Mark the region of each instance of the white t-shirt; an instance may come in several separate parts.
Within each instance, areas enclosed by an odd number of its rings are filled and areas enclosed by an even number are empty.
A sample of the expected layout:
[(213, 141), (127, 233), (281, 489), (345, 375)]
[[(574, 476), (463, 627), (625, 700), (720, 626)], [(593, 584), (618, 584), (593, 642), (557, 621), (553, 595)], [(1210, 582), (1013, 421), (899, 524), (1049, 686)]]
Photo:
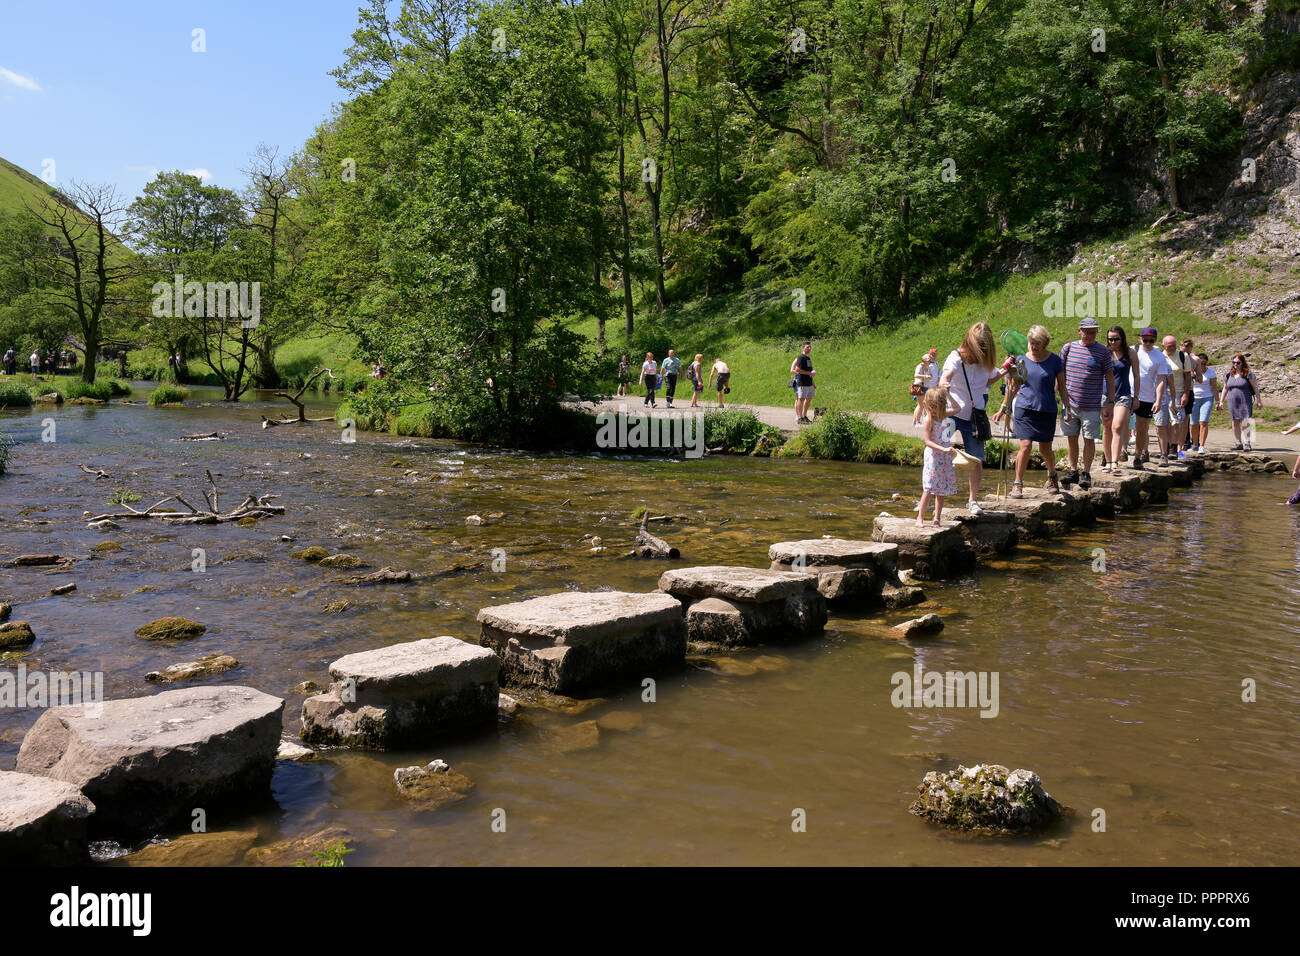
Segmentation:
[(919, 363), (914, 370), (914, 381), (920, 379), (924, 388), (928, 389), (938, 384), (939, 370), (937, 362), (931, 361), (928, 366), (928, 372), (925, 367), (925, 363)]
[(650, 376), (655, 375), (657, 371), (657, 367), (655, 362), (650, 360), (643, 362), (642, 371), (645, 376)]
[(1198, 399), (1213, 398), (1214, 394), (1213, 384), (1217, 376), (1214, 368), (1208, 366), (1203, 374), (1204, 381), (1200, 383), (1193, 381), (1193, 398)]
[[(971, 420), (974, 409), (984, 409), (988, 383), (994, 372), (980, 365), (964, 363), (958, 350), (953, 350), (943, 364), (943, 374), (952, 371), (950, 390), (950, 396), (960, 410), (953, 416), (966, 421)], [(972, 403), (971, 389), (976, 394)]]
[(1139, 346), (1137, 350), (1140, 376), (1139, 402), (1155, 402), (1156, 390), (1160, 376), (1169, 374), (1172, 370), (1163, 352), (1154, 348), (1149, 351)]

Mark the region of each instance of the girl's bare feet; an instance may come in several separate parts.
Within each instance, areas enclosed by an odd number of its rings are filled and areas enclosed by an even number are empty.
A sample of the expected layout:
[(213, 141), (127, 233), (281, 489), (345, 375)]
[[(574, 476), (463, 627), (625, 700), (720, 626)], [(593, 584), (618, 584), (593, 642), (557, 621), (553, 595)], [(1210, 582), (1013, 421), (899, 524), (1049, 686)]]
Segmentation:
[(941, 521), (937, 520), (932, 520), (931, 525), (933, 527), (938, 528), (942, 527)]

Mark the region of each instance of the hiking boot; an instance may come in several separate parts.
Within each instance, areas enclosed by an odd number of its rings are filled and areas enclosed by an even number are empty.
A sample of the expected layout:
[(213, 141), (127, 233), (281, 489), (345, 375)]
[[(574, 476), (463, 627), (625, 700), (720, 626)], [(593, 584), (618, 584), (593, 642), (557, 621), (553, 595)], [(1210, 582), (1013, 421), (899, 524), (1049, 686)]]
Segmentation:
[(1048, 477), (1043, 487), (1050, 493), (1060, 493), (1060, 487), (1058, 483), (1057, 475), (1055, 473), (1051, 473)]
[(1078, 482), (1080, 489), (1087, 490), (1091, 488), (1092, 482), (1090, 473), (1085, 471), (1080, 474)]
[(1139, 458), (1135, 458), (1130, 466), (1135, 470), (1139, 470), (1140, 471), (1145, 470), (1142, 460)]
[(1062, 486), (1067, 488), (1071, 485), (1076, 484), (1080, 481), (1080, 473), (1075, 468), (1067, 471), (1061, 482)]

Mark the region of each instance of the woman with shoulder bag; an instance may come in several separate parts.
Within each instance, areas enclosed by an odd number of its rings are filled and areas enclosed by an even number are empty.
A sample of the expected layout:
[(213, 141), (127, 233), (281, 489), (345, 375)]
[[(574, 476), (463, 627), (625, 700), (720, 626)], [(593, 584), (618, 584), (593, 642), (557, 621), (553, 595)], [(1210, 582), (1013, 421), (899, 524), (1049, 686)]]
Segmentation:
[(980, 514), (982, 510), (977, 501), (982, 478), (985, 444), (992, 436), (991, 426), (984, 405), (989, 386), (1004, 377), (1005, 369), (995, 367), (995, 348), (992, 330), (987, 323), (977, 322), (970, 327), (961, 346), (949, 354), (943, 365), (938, 386), (946, 388), (958, 409), (952, 417), (956, 430), (961, 436), (965, 452), (978, 461), (970, 467), (968, 478), (970, 493), (967, 509), (971, 514)]

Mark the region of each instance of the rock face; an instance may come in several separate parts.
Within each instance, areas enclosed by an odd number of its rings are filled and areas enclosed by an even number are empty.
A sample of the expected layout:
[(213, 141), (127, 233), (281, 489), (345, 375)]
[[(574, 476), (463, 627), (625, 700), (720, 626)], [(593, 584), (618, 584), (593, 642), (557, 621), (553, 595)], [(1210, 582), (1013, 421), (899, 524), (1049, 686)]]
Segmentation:
[(222, 673), (238, 666), (238, 660), (228, 654), (216, 654), (202, 657), (195, 661), (175, 664), (158, 671), (148, 672), (145, 679), (157, 683), (172, 683), (196, 679)]
[(162, 640), (185, 639), (201, 636), (206, 630), (206, 626), (188, 619), (180, 617), (166, 617), (154, 621), (135, 630), (136, 636), (146, 640)]
[(660, 589), (681, 600), (686, 608), (687, 638), (698, 643), (731, 646), (796, 640), (823, 631), (827, 618), (826, 601), (818, 589), (820, 579), (816, 573), (719, 566), (705, 566), (666, 571), (659, 579)]
[(500, 658), (503, 676), (508, 683), (541, 687), (552, 692), (569, 695), (628, 681), (637, 681), (657, 671), (683, 665), (685, 657), (686, 631), (681, 602), (664, 593), (594, 592), (564, 592), (478, 611), (482, 644), (493, 649)]
[(0, 771), (0, 860), (6, 865), (71, 865), (88, 863), (85, 840), (86, 822), (96, 808), (76, 786), (47, 777), (21, 773)]
[(82, 706), (55, 707), (41, 715), (22, 743), (14, 769), (70, 783), (80, 789), (98, 808), (88, 827), (90, 835), (121, 840), (147, 836), (190, 825), (193, 809), (203, 808), (213, 823), (232, 812), (265, 802), (270, 797), (270, 778), (280, 735), (283, 700), (243, 686), (219, 686), (173, 690), (152, 696), (104, 701), (94, 717)]
[(491, 651), (446, 635), (344, 656), (329, 666), (333, 680), (327, 692), (303, 701), (301, 739), (310, 746), (332, 745), (381, 750), (416, 746), (454, 735), (495, 726), (498, 701), (498, 658)]
[(818, 589), (830, 606), (877, 607), (885, 604), (884, 590), (901, 586), (898, 576), (898, 546), (891, 543), (828, 538), (781, 542), (771, 546), (768, 552), (772, 570), (787, 571), (807, 571), (818, 575)]
[(912, 570), (917, 578), (928, 580), (944, 579), (963, 572), (975, 564), (976, 556), (957, 524), (935, 528), (929, 525), (917, 527), (914, 519), (883, 515), (874, 519), (872, 536), (874, 541), (896, 543), (899, 548), (899, 565)]
[(35, 640), (34, 634), (28, 622), (22, 621), (13, 621), (0, 624), (0, 650), (29, 647)]
[(909, 812), (935, 823), (967, 830), (991, 833), (1021, 833), (1039, 828), (1057, 819), (1061, 813), (1061, 806), (1044, 790), (1038, 774), (1022, 769), (1011, 771), (1001, 765), (977, 765), (970, 768), (959, 766), (956, 771), (927, 773), (918, 788), (918, 799), (909, 807)]

